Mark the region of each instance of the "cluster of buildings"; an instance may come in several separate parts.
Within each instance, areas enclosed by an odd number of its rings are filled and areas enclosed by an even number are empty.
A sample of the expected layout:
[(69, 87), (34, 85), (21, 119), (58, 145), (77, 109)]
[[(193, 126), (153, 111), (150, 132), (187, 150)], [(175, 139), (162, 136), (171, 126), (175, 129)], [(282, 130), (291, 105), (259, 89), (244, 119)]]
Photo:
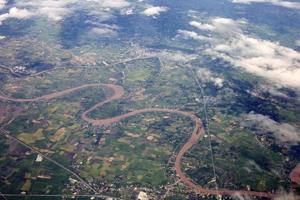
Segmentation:
[(21, 66), (15, 66), (11, 68), (11, 72), (14, 74), (19, 75), (29, 75), (33, 73), (34, 73), (34, 71), (26, 68), (27, 67)]

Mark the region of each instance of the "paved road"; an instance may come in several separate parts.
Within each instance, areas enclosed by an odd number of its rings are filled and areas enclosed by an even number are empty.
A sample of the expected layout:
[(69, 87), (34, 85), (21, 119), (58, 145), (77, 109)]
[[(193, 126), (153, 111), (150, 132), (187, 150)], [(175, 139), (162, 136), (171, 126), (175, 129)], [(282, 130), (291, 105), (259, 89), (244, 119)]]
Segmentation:
[[(204, 136), (205, 132), (202, 122), (197, 116), (190, 112), (183, 111), (172, 109), (152, 108), (148, 108), (137, 110), (121, 115), (110, 118), (104, 119), (93, 119), (88, 116), (88, 114), (98, 108), (99, 108), (105, 104), (122, 98), (125, 93), (123, 87), (121, 86), (110, 84), (100, 84), (87, 84), (62, 91), (49, 94), (43, 96), (30, 99), (17, 99), (5, 96), (0, 96), (0, 100), (18, 102), (25, 102), (45, 101), (65, 95), (74, 92), (84, 89), (95, 87), (105, 87), (114, 91), (113, 95), (106, 100), (98, 103), (89, 109), (82, 113), (81, 118), (85, 121), (95, 126), (110, 125), (110, 124), (119, 122), (129, 117), (145, 113), (158, 112), (173, 113), (185, 116), (189, 118), (195, 122), (195, 127), (190, 137), (186, 143), (182, 147), (179, 151), (176, 157), (175, 164), (175, 168), (177, 176), (179, 177), (181, 181), (192, 189), (197, 193), (213, 195), (234, 195), (237, 193), (245, 195), (262, 197), (271, 198), (271, 199), (275, 197), (275, 194), (271, 193), (239, 190), (219, 189), (217, 190), (204, 188), (197, 184), (187, 176), (182, 170), (180, 165), (183, 157), (200, 139)], [(66, 168), (66, 169), (84, 183), (82, 179), (71, 171)], [(48, 158), (49, 161), (52, 158)], [(15, 139), (19, 141), (16, 137)], [(60, 165), (59, 163), (56, 164)]]

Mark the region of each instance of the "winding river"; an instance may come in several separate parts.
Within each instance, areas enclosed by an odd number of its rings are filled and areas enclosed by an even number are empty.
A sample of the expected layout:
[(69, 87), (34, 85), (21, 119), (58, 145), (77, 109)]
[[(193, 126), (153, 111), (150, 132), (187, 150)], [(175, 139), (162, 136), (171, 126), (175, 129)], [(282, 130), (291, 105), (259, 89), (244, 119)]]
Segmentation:
[(81, 114), (81, 119), (94, 126), (99, 126), (108, 125), (119, 122), (124, 119), (133, 116), (140, 114), (157, 112), (162, 113), (172, 113), (182, 115), (190, 118), (195, 124), (194, 129), (190, 137), (181, 148), (177, 154), (175, 161), (175, 170), (177, 175), (183, 183), (197, 193), (201, 194), (210, 195), (232, 195), (239, 194), (253, 196), (270, 198), (271, 199), (275, 197), (275, 194), (271, 193), (240, 190), (218, 189), (219, 190), (205, 188), (197, 184), (184, 173), (181, 168), (181, 162), (183, 157), (194, 145), (198, 143), (200, 139), (204, 136), (205, 132), (202, 122), (196, 115), (190, 112), (183, 111), (174, 109), (152, 108), (146, 108), (132, 111), (125, 114), (109, 118), (103, 119), (92, 119), (87, 115), (96, 109), (110, 102), (121, 99), (125, 93), (123, 87), (118, 85), (108, 84), (96, 83), (94, 84), (87, 84), (77, 87), (72, 88), (38, 97), (35, 98), (23, 99), (14, 98), (6, 96), (0, 96), (0, 100), (5, 101), (17, 102), (22, 103), (31, 102), (46, 101), (62, 96), (85, 89), (98, 87), (102, 87), (107, 88), (113, 91), (113, 95), (107, 99), (96, 104), (89, 109), (85, 111)]

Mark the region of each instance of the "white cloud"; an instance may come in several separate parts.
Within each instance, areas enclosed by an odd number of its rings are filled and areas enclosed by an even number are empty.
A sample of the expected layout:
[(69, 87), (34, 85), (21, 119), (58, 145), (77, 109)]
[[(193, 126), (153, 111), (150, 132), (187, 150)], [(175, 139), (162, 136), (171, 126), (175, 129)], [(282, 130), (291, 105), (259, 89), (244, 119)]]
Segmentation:
[(130, 5), (130, 3), (124, 0), (104, 0), (100, 1), (100, 3), (98, 0), (94, 0), (94, 2), (99, 2), (99, 3), (101, 6), (102, 7), (107, 8), (120, 9), (126, 7)]
[(300, 40), (298, 40), (295, 42), (296, 46), (300, 47)]
[(245, 35), (241, 35), (236, 38), (231, 38), (230, 40), (215, 44), (213, 48), (207, 50), (207, 53), (214, 56), (222, 58), (230, 62), (236, 66), (242, 67), (249, 72), (264, 77), (281, 84), (287, 86), (300, 88), (300, 54), (292, 49), (285, 47), (279, 45), (279, 44), (268, 41), (258, 39), (249, 37)]
[(215, 84), (214, 85), (220, 88), (224, 86), (223, 85), (224, 80), (222, 78), (218, 77), (210, 71), (208, 69), (202, 68), (197, 71), (197, 75), (201, 81), (207, 82), (211, 82)]
[(94, 29), (93, 27), (91, 31), (96, 34), (102, 36), (115, 36), (117, 34), (115, 30), (107, 28), (103, 28), (95, 27)]
[(284, 99), (288, 99), (292, 98), (288, 95), (288, 93), (281, 90), (282, 89), (283, 89), (282, 87), (275, 85), (266, 84), (262, 84), (257, 88), (259, 88), (259, 92), (267, 93), (275, 97), (278, 97)]
[(6, 0), (0, 0), (0, 9), (4, 8), (6, 4)]
[[(248, 22), (241, 20), (237, 21), (227, 18), (222, 18), (216, 17), (218, 18), (214, 18), (211, 22), (211, 24), (205, 23), (205, 24), (200, 22), (194, 21), (189, 22), (190, 25), (202, 31), (208, 31), (217, 33), (221, 33), (222, 35), (227, 37), (232, 36), (234, 36), (238, 34), (241, 34), (242, 31), (240, 26)], [(209, 37), (196, 33), (198, 32), (192, 31), (182, 30), (178, 30), (178, 33), (182, 35), (183, 37), (198, 40), (210, 40)]]
[(229, 18), (225, 18), (217, 17), (212, 20), (211, 25), (215, 27), (215, 30), (213, 30), (217, 33), (219, 33), (225, 36), (235, 36), (242, 33), (241, 27), (243, 24), (247, 24), (247, 22), (243, 20), (234, 20)]
[(91, 33), (107, 37), (108, 36), (113, 36), (117, 35), (117, 28), (113, 27), (109, 27), (103, 23), (109, 20), (114, 18), (116, 14), (129, 7), (132, 4), (126, 0), (70, 0), (34, 0), (36, 1), (28, 0), (21, 1), (17, 1), (16, 6), (28, 9), (32, 13), (36, 16), (46, 17), (51, 21), (58, 22), (62, 21), (66, 18), (79, 11), (84, 11), (89, 17), (90, 15), (90, 20), (86, 20), (85, 23), (88, 23), (93, 26), (90, 32)]
[(233, 3), (245, 4), (258, 3), (271, 3), (273, 5), (279, 6), (292, 9), (300, 9), (300, 4), (299, 2), (295, 2), (282, 0), (232, 0)]
[[(93, 17), (90, 18), (94, 20), (93, 23), (99, 23), (107, 21), (113, 18), (114, 18), (114, 16), (112, 12), (109, 12), (105, 11), (98, 9), (100, 10), (93, 10), (89, 12), (89, 15)], [(91, 22), (93, 21), (89, 20), (87, 21)]]
[(120, 14), (123, 15), (127, 16), (135, 14), (134, 13), (134, 8), (130, 7), (131, 8), (125, 8), (121, 10)]
[(102, 17), (103, 13), (104, 17), (110, 14), (116, 10), (123, 9), (131, 4), (125, 0), (113, 0), (115, 1), (107, 0), (63, 0), (38, 0), (34, 1), (26, 0), (24, 1), (17, 2), (17, 5), (20, 6), (25, 7), (31, 10), (38, 15), (45, 16), (49, 19), (55, 21), (60, 21), (70, 14), (75, 12), (80, 9), (87, 11), (93, 14), (102, 14), (98, 16)]
[(0, 40), (2, 40), (6, 38), (5, 36), (1, 36), (0, 34)]
[(71, 5), (75, 3), (76, 3), (77, 0), (66, 0), (62, 1), (58, 0), (38, 0), (36, 1), (25, 1), (17, 2), (17, 5), (22, 7), (26, 7), (37, 15), (45, 16), (54, 21), (59, 21), (72, 12), (72, 10)]
[(189, 23), (192, 27), (193, 26), (201, 30), (206, 30), (211, 31), (215, 30), (215, 27), (214, 26), (209, 24), (204, 24), (196, 21), (192, 21)]
[[(183, 30), (178, 30), (179, 35), (180, 34), (185, 38), (197, 40), (202, 40), (208, 42), (211, 46), (203, 52), (214, 57), (221, 58), (231, 63), (236, 67), (240, 67), (251, 73), (264, 77), (278, 84), (295, 88), (300, 88), (300, 53), (290, 48), (282, 46), (277, 43), (248, 36), (243, 32), (242, 28), (247, 22), (240, 20), (236, 20), (225, 18), (213, 18), (209, 24), (211, 37), (208, 38), (197, 33), (198, 32)], [(201, 26), (192, 21), (190, 24), (198, 29), (203, 30)]]
[(113, 37), (117, 35), (117, 29), (119, 29), (119, 27), (115, 25), (102, 24), (98, 24), (97, 26), (91, 29), (91, 32), (97, 35), (97, 36), (108, 37)]
[(265, 133), (271, 132), (278, 143), (283, 144), (295, 145), (299, 143), (300, 143), (300, 133), (298, 129), (291, 125), (287, 123), (279, 123), (271, 119), (270, 118), (270, 117), (259, 114), (250, 113), (244, 116), (244, 121), (241, 123), (245, 126), (254, 128), (262, 134), (267, 134)]
[(178, 34), (185, 39), (203, 40), (207, 40), (208, 38), (205, 36), (201, 35), (196, 32), (192, 31), (182, 30), (181, 29), (177, 31)]
[(8, 11), (10, 12), (0, 15), (0, 24), (1, 26), (2, 22), (10, 18), (21, 19), (25, 19), (31, 16), (32, 15), (28, 10), (24, 9), (19, 9), (15, 7), (12, 8)]
[(160, 15), (161, 12), (165, 12), (169, 10), (168, 9), (167, 7), (151, 6), (153, 7), (150, 7), (146, 9), (142, 12), (143, 15), (150, 16), (155, 16)]

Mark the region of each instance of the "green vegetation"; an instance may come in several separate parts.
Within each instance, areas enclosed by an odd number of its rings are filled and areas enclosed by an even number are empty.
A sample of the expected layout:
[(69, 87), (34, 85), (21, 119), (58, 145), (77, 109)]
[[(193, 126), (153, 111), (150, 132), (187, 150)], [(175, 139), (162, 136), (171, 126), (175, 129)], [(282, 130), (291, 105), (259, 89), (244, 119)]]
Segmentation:
[[(282, 175), (280, 175), (281, 171), (284, 166), (284, 159), (282, 155), (274, 152), (270, 149), (262, 145), (255, 135), (239, 127), (232, 117), (228, 116), (227, 117), (219, 116), (214, 118), (210, 126), (213, 135), (212, 138), (212, 144), (214, 153), (216, 170), (219, 186), (224, 188), (239, 189), (247, 189), (247, 187), (255, 191), (272, 191), (288, 185), (288, 180)], [(200, 168), (191, 168), (187, 171), (190, 177), (195, 177), (195, 179), (200, 184), (214, 187), (214, 182), (212, 182), (212, 165), (210, 159), (210, 151), (207, 149), (209, 145), (208, 136), (188, 155), (189, 165), (194, 166), (194, 165), (201, 166)], [(204, 159), (198, 160), (198, 159), (200, 155)], [(231, 180), (227, 180), (229, 176)]]
[(18, 135), (18, 139), (19, 139), (29, 144), (34, 143), (37, 141), (44, 139), (43, 134), (43, 129), (38, 129), (35, 133), (31, 134), (32, 133), (20, 133), (22, 134)]
[[(195, 124), (188, 118), (168, 113), (147, 113), (134, 116), (112, 125), (101, 127), (94, 127), (80, 119), (81, 113), (112, 95), (112, 91), (106, 88), (95, 87), (82, 90), (47, 101), (28, 103), (11, 103), (14, 107), (23, 108), (23, 113), (5, 127), (14, 136), (34, 147), (69, 169), (80, 175), (83, 179), (92, 183), (109, 194), (118, 194), (118, 189), (125, 193), (131, 188), (148, 188), (159, 191), (166, 185), (174, 183), (177, 179), (174, 169), (174, 154), (190, 136)], [(191, 70), (179, 66), (172, 68), (164, 67), (156, 57), (134, 60), (122, 65), (85, 68), (66, 68), (47, 71), (42, 74), (21, 79), (16, 82), (14, 78), (9, 78), (1, 88), (4, 94), (21, 98), (32, 98), (89, 83), (109, 83), (121, 85), (125, 88), (125, 95), (123, 99), (106, 104), (90, 113), (89, 117), (96, 119), (103, 119), (123, 114), (135, 109), (157, 107), (191, 111), (204, 120), (203, 104), (199, 89), (191, 75)], [(229, 84), (231, 93), (210, 83), (203, 83), (204, 89), (211, 104), (208, 110), (218, 182), (220, 187), (232, 189), (249, 189), (257, 191), (272, 191), (281, 187), (288, 188), (287, 174), (281, 170), (286, 168), (286, 162), (282, 152), (276, 151), (266, 145), (251, 131), (239, 125), (238, 114), (246, 112), (244, 108), (258, 100), (240, 91), (251, 87), (257, 79), (247, 78), (238, 73), (234, 80)], [(0, 147), (0, 167), (8, 170), (0, 173), (1, 177), (11, 174), (0, 188), (16, 194), (24, 191), (47, 194), (65, 193), (70, 194), (77, 189), (83, 193), (89, 192), (74, 180), (70, 179), (70, 173), (51, 162), (44, 159), (40, 162), (36, 162), (37, 154), (14, 146), (11, 141), (2, 138), (1, 142), (6, 143)], [(182, 167), (193, 181), (205, 187), (214, 188), (208, 137), (204, 137), (184, 158)], [(187, 189), (179, 184), (174, 186), (174, 192), (167, 198), (172, 199), (183, 199), (182, 191)], [(281, 109), (278, 102), (281, 119), (291, 120), (297, 117), (294, 112)], [(248, 83), (243, 89), (238, 90), (235, 84), (240, 79)], [(265, 111), (277, 108), (277, 104), (262, 104)], [(31, 178), (24, 178), (27, 173), (31, 173)], [(12, 184), (17, 186), (12, 188)]]

